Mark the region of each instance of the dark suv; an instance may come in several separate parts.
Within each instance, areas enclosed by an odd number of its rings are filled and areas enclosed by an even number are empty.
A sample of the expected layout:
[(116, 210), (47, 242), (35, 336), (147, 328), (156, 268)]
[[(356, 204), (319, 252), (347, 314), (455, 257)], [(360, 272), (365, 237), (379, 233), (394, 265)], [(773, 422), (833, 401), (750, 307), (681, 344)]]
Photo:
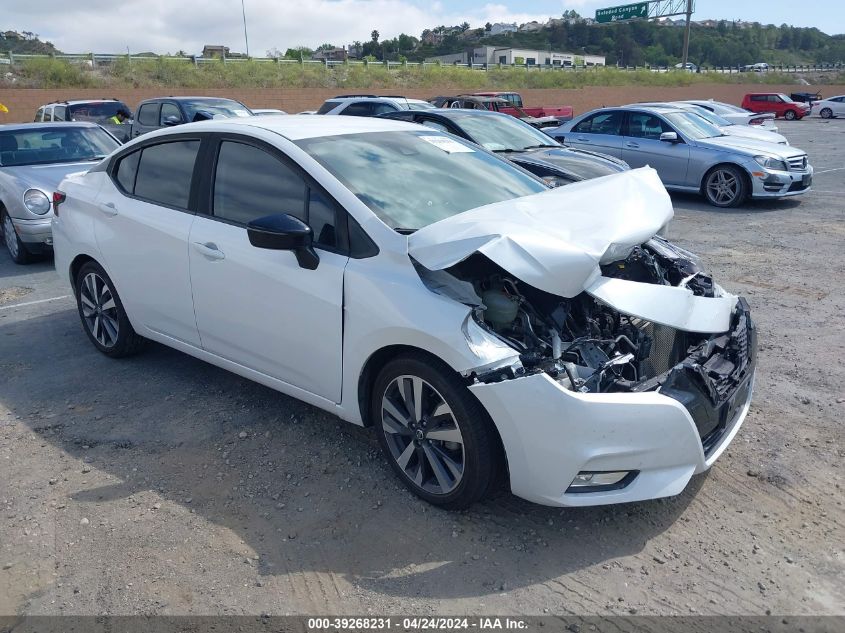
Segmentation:
[(148, 132), (164, 127), (179, 125), (185, 123), (211, 119), (217, 117), (244, 117), (253, 115), (252, 111), (242, 103), (231, 99), (211, 97), (166, 97), (146, 100), (141, 102), (136, 111), (132, 128), (132, 136), (136, 137)]
[(104, 98), (92, 100), (70, 100), (50, 103), (39, 107), (34, 118), (34, 122), (65, 122), (80, 121), (96, 123), (100, 125), (115, 136), (121, 143), (130, 139), (131, 122), (127, 119), (125, 123), (120, 124), (114, 123), (110, 120), (120, 111), (131, 112), (121, 100)]

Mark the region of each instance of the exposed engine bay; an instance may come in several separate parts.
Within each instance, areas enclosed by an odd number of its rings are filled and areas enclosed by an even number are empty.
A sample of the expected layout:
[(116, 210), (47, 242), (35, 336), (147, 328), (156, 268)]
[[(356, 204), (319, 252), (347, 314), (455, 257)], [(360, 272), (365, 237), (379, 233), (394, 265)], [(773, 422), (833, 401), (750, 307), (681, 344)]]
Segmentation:
[[(752, 327), (746, 304), (742, 299), (734, 315), (730, 333), (706, 334), (687, 332), (620, 313), (585, 292), (569, 299), (546, 292), (520, 281), (479, 252), (442, 272), (463, 283), (461, 302), (474, 305), (473, 316), (477, 323), (518, 352), (521, 366), (493, 370), (471, 377), (480, 382), (496, 382), (543, 371), (567, 389), (583, 393), (634, 392), (662, 389), (691, 409), (702, 396), (709, 404), (699, 427), (702, 434), (716, 427), (724, 416), (720, 410), (752, 368), (748, 333)], [(715, 297), (720, 290), (691, 254), (657, 236), (631, 250), (626, 258), (601, 266), (602, 276), (642, 283), (683, 287), (698, 297)], [(422, 279), (431, 287), (428, 270)], [(456, 299), (454, 287), (448, 293)]]

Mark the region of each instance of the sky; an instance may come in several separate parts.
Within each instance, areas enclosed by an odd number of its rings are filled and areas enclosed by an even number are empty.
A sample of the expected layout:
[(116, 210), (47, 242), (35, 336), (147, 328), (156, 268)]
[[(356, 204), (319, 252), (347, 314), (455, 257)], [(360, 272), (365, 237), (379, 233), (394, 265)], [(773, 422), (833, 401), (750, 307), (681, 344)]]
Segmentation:
[[(245, 50), (241, 0), (209, 0), (186, 2), (167, 0), (86, 0), (82, 3), (63, 0), (1, 0), (0, 29), (35, 32), (65, 52), (97, 52), (101, 53), (138, 52), (174, 53), (181, 50), (191, 54), (200, 53), (204, 44), (223, 44), (238, 52)], [(481, 0), (282, 0), (244, 0), (250, 53), (260, 57), (273, 47), (281, 50), (302, 45), (313, 48), (324, 43), (347, 45), (356, 40), (367, 41), (373, 29), (377, 29), (382, 38), (390, 38), (404, 32), (418, 37), (424, 28), (469, 22), (472, 28), (482, 27), (486, 22), (508, 22), (545, 21), (551, 16), (559, 17), (565, 9), (574, 9), (584, 16), (594, 16), (595, 9), (631, 2), (608, 0), (498, 0), (492, 3)], [(758, 21), (765, 23), (814, 26), (829, 34), (845, 33), (845, 2), (829, 0), (805, 0), (799, 3), (792, 0), (696, 0), (693, 20), (716, 19)]]

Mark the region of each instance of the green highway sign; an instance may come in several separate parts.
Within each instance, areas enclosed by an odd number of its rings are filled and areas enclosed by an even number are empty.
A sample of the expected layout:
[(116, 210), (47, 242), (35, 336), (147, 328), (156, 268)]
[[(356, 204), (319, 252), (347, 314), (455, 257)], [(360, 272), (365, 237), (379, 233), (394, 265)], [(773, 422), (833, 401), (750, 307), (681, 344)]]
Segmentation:
[(596, 10), (595, 20), (599, 23), (605, 23), (639, 18), (643, 19), (648, 18), (648, 2), (641, 2), (637, 3), (624, 5)]

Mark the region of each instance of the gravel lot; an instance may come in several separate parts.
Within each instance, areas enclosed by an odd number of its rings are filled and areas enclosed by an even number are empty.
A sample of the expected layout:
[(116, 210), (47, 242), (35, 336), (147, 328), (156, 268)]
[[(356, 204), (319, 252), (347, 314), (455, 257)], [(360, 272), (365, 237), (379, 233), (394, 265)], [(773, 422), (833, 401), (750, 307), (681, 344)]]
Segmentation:
[(133, 359), (114, 361), (99, 355), (84, 336), (73, 303), (49, 262), (19, 268), (0, 253), (0, 614), (400, 614), (845, 614), (845, 517), (842, 474), (845, 403), (845, 120), (778, 122), (793, 144), (807, 150), (816, 169), (814, 191), (798, 199), (749, 204), (737, 210), (715, 210), (693, 196), (675, 196), (676, 214), (669, 237), (703, 256), (722, 286), (748, 297), (760, 329), (760, 361), (753, 409), (736, 440), (709, 473), (695, 478), (683, 495), (667, 500), (604, 508), (559, 510), (531, 505), (504, 492), (466, 513), (445, 513), (418, 501), (401, 487), (382, 458), (373, 435), (304, 404), (159, 345)]

